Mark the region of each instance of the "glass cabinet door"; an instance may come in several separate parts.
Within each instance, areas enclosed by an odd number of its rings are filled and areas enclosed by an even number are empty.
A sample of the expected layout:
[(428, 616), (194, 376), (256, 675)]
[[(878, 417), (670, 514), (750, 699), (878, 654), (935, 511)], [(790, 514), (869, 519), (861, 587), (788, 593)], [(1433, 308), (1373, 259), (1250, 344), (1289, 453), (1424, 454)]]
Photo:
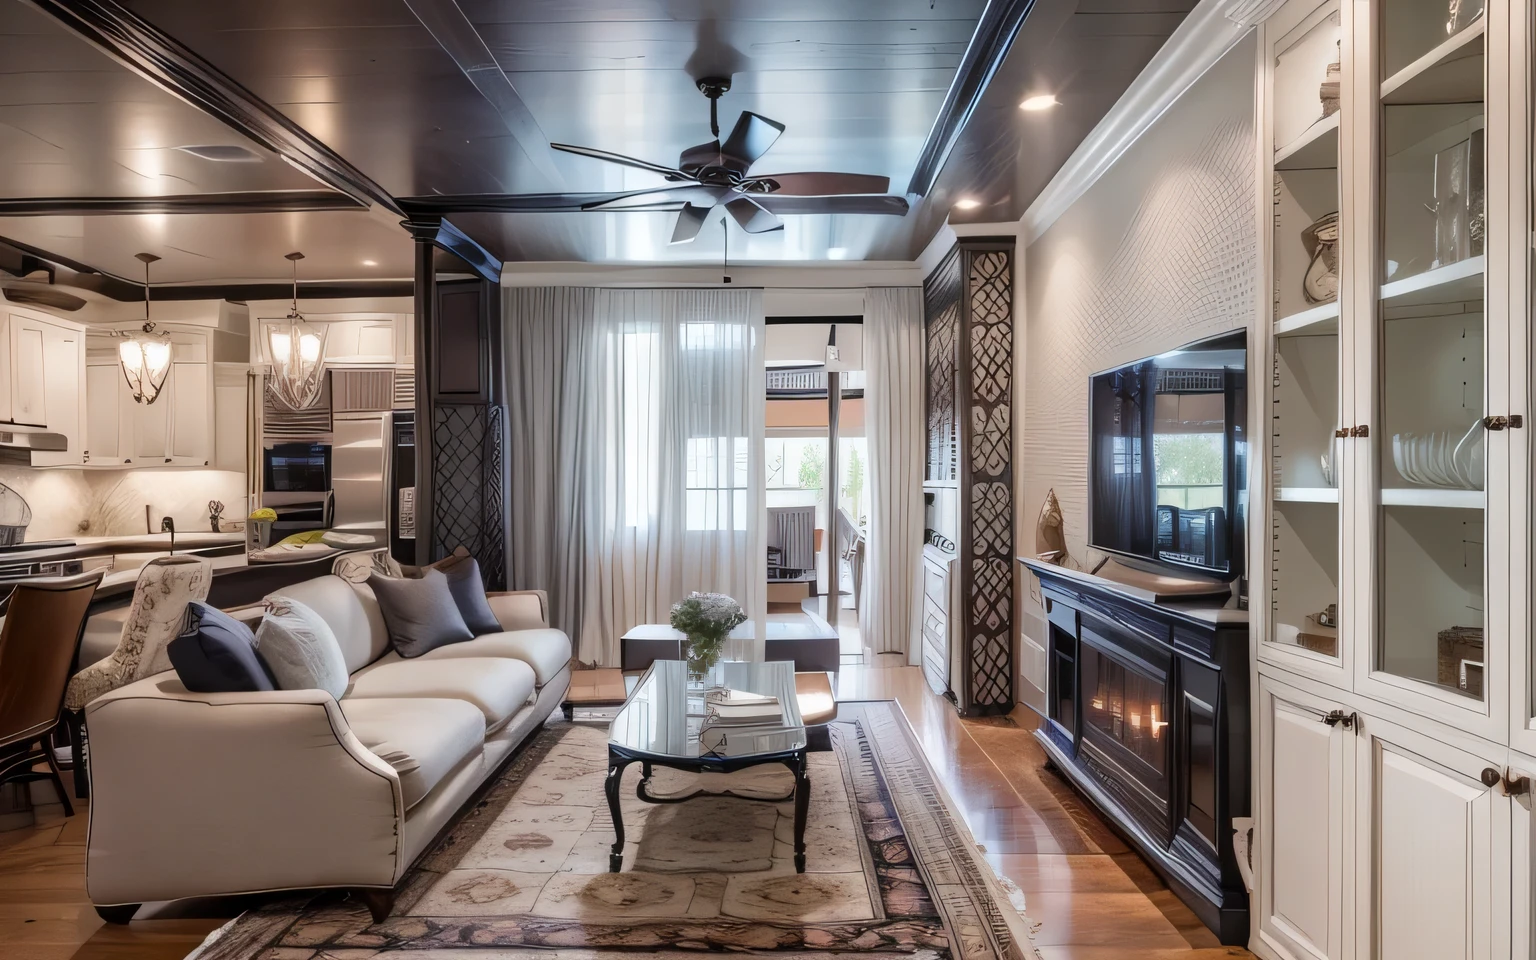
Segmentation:
[(1338, 660), (1341, 452), (1339, 303), (1339, 87), (1341, 48), (1339, 3), (1291, 2), (1274, 19), (1279, 36), (1273, 42), (1271, 114), (1274, 152), (1272, 274), (1274, 281), (1270, 436), (1271, 498), (1268, 579), (1268, 642), (1332, 660)]
[(1481, 700), (1491, 679), (1484, 676), (1485, 583), (1485, 403), (1488, 348), (1484, 307), (1485, 171), (1484, 24), (1482, 0), (1385, 0), (1379, 7), (1380, 55), (1379, 307), (1376, 326), (1377, 417), (1373, 428), (1377, 454), (1376, 527), (1378, 606), (1371, 670), (1423, 683), (1461, 697)]

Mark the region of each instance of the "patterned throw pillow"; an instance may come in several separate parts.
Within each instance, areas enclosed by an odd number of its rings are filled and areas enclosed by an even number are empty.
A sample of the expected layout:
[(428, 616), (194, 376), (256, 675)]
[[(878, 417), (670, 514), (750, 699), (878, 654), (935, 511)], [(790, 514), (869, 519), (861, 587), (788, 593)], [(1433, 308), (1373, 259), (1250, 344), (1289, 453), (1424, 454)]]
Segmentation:
[(279, 689), (322, 689), (339, 700), (347, 689), (349, 677), (342, 651), (331, 627), (311, 608), (282, 595), (274, 595), (267, 599), (268, 608), (255, 635), (255, 649), (271, 672)]

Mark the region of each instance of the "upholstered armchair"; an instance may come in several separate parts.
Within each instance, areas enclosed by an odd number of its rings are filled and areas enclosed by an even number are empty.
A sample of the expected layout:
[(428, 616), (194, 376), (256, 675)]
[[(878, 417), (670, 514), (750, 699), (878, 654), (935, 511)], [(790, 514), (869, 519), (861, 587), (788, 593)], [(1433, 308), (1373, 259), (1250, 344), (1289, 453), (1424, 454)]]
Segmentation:
[(77, 797), (88, 796), (88, 777), (85, 770), (86, 756), (80, 724), (81, 712), (89, 702), (115, 689), (172, 668), (166, 647), (184, 628), (188, 603), (207, 599), (211, 585), (212, 565), (206, 559), (190, 556), (172, 556), (149, 561), (141, 571), (117, 647), (110, 655), (82, 669), (70, 680), (64, 700), (72, 735)]

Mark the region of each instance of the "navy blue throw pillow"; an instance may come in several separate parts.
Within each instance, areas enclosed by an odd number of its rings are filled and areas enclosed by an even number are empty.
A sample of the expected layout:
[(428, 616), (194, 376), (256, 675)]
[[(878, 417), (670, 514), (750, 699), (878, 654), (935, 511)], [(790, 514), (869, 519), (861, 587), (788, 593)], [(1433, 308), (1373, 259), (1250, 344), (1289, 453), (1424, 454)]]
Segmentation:
[(501, 626), (489, 604), (477, 561), (472, 556), (438, 566), (447, 577), (450, 593), (466, 624), (474, 636), (503, 631)]
[(254, 634), (248, 626), (223, 611), (195, 600), (188, 605), (189, 625), (187, 630), (169, 643), (167, 652), (181, 682), (191, 692), (241, 692), (273, 690), (277, 688), (270, 671), (254, 647)]

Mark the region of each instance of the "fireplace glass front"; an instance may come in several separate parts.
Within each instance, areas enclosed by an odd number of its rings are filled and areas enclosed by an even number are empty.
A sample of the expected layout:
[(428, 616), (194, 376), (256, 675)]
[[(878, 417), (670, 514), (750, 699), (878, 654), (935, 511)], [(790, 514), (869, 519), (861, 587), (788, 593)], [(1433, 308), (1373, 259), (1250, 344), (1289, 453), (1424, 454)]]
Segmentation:
[(1135, 669), (1084, 642), (1079, 648), (1079, 669), (1081, 673), (1083, 702), (1082, 709), (1084, 727), (1106, 735), (1160, 774), (1166, 769), (1167, 726), (1166, 686), (1164, 680)]

